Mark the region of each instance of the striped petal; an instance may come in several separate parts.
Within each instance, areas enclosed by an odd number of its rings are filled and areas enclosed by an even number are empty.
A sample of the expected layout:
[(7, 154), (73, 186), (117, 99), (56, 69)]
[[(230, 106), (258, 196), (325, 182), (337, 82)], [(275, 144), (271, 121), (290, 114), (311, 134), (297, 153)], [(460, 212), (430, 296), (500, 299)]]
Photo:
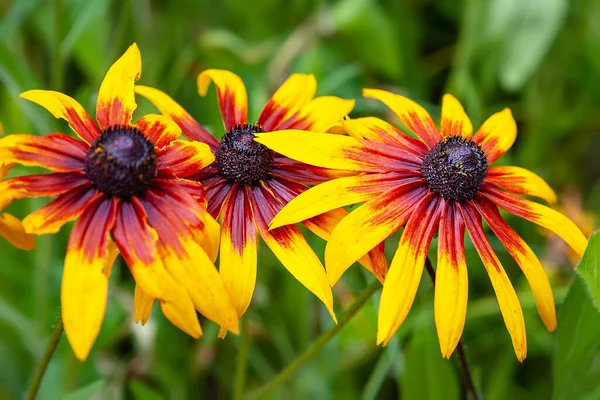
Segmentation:
[(153, 142), (156, 148), (160, 149), (170, 144), (181, 136), (181, 128), (167, 116), (152, 114), (147, 114), (136, 121), (136, 127), (149, 139)]
[(200, 170), (213, 163), (215, 158), (209, 146), (200, 142), (192, 142), (180, 140), (175, 140), (168, 146), (158, 153), (158, 173), (167, 175), (170, 173), (181, 178), (185, 178), (198, 173)]
[(536, 303), (537, 308), (542, 320), (549, 331), (555, 330), (557, 325), (555, 307), (551, 285), (545, 272), (539, 260), (531, 249), (527, 244), (506, 222), (502, 217), (494, 204), (485, 198), (481, 198), (473, 202), (474, 205), (498, 238), (520, 267), (529, 283), (532, 289)]
[(0, 216), (0, 236), (4, 238), (13, 246), (22, 250), (31, 250), (35, 248), (35, 239), (30, 235), (26, 233), (20, 220), (10, 214), (2, 213)]
[(272, 130), (291, 129), (309, 130), (320, 132), (325, 132), (338, 123), (343, 116), (351, 112), (355, 104), (354, 100), (349, 100), (333, 96), (322, 96), (312, 100), (304, 106), (295, 114), (278, 125)]
[(468, 294), (468, 277), (464, 247), (464, 236), (465, 226), (460, 211), (453, 202), (446, 202), (440, 219), (438, 253), (435, 283), (434, 310), (436, 327), (441, 351), (443, 357), (449, 359), (461, 338), (466, 318)]
[(343, 274), (352, 264), (370, 251), (405, 224), (415, 206), (427, 192), (426, 187), (416, 187), (412, 184), (407, 184), (399, 187), (395, 190), (384, 193), (370, 200), (361, 206), (354, 210), (335, 227), (325, 250), (325, 260), (329, 281), (333, 287)]
[(59, 92), (43, 90), (31, 90), (21, 94), (20, 97), (40, 105), (45, 108), (56, 118), (61, 118), (67, 121), (72, 130), (84, 141), (91, 145), (97, 138), (100, 134), (99, 128), (87, 112), (77, 101), (70, 97)]
[(533, 196), (543, 199), (550, 204), (554, 204), (557, 200), (557, 196), (550, 186), (538, 175), (524, 168), (513, 166), (496, 166), (488, 169), (488, 174), (486, 181), (502, 188), (512, 193)]
[(431, 148), (442, 138), (434, 122), (428, 112), (422, 107), (415, 102), (403, 96), (391, 93), (383, 90), (373, 89), (363, 89), (363, 97), (376, 99), (381, 101), (389, 107), (408, 128), (414, 132), (419, 138)]
[(96, 118), (100, 126), (103, 130), (116, 125), (130, 125), (132, 119), (132, 115), (137, 106), (135, 101), (134, 84), (141, 76), (142, 68), (141, 54), (135, 42), (109, 69), (99, 89), (96, 110)]
[(237, 124), (242, 124), (247, 122), (247, 114), (248, 104), (246, 90), (243, 82), (240, 77), (230, 71), (213, 69), (203, 71), (198, 77), (197, 80), (198, 89), (200, 96), (205, 96), (211, 81), (215, 84), (221, 115), (227, 132)]
[(558, 212), (552, 209), (537, 203), (511, 195), (491, 185), (484, 184), (481, 193), (501, 208), (511, 213), (550, 230), (561, 237), (581, 258), (589, 242), (581, 231), (570, 219)]
[(386, 345), (404, 321), (413, 303), (421, 278), (425, 260), (431, 240), (438, 227), (441, 210), (440, 198), (435, 193), (428, 193), (415, 208), (406, 226), (391, 264), (382, 290), (378, 315), (378, 322), (377, 343)]
[(276, 153), (274, 157), (273, 165), (271, 175), (278, 176), (307, 185), (314, 185), (333, 179), (348, 176), (355, 175), (355, 172), (331, 169), (323, 168), (310, 165), (297, 161)]
[(494, 114), (486, 120), (473, 137), (473, 139), (476, 143), (480, 144), (485, 152), (488, 159), (488, 163), (491, 165), (507, 151), (510, 149), (516, 139), (517, 133), (517, 125), (510, 110), (506, 108), (502, 111)]
[(138, 284), (136, 284), (134, 294), (134, 323), (141, 323), (141, 325), (145, 325), (150, 315), (154, 301), (154, 298), (146, 293)]
[(243, 187), (238, 188), (236, 183), (232, 189), (229, 199), (225, 202), (221, 213), (222, 217), (221, 256), (219, 270), (237, 313), (240, 318), (247, 309), (251, 301), (255, 286), (257, 269), (257, 245), (253, 214), (250, 203), (248, 189)]
[(466, 138), (471, 138), (473, 131), (473, 127), (470, 120), (459, 101), (453, 96), (449, 94), (444, 94), (442, 101), (442, 113), (441, 117), (440, 130), (443, 137), (452, 136), (462, 136)]
[(494, 289), (505, 324), (511, 337), (514, 350), (519, 361), (523, 361), (527, 353), (527, 347), (525, 325), (522, 311), (519, 300), (511, 283), (505, 271), (493, 250), (486, 237), (482, 224), (481, 217), (476, 209), (469, 203), (459, 205), (470, 237), (485, 267)]
[(257, 123), (267, 132), (278, 130), (278, 126), (282, 125), (286, 121), (292, 118), (296, 118), (301, 108), (312, 100), (316, 92), (317, 84), (315, 77), (310, 74), (292, 74), (280, 87), (273, 95), (265, 106), (258, 119)]
[(281, 207), (268, 188), (265, 189), (264, 185), (252, 187), (252, 196), (250, 196), (256, 226), (263, 240), (288, 271), (301, 283), (321, 300), (327, 308), (333, 319), (337, 322), (333, 309), (333, 299), (331, 289), (324, 269), (319, 259), (296, 226), (286, 226), (272, 230), (268, 230), (268, 224), (273, 217)]
[(66, 335), (76, 356), (80, 360), (85, 360), (98, 335), (104, 316), (107, 301), (108, 279), (103, 271), (108, 253), (108, 247), (110, 239), (110, 231), (115, 223), (116, 207), (116, 202), (108, 197), (91, 203), (76, 223), (70, 237), (64, 265), (61, 289), (61, 302), (62, 318)]
[(0, 159), (5, 164), (18, 163), (28, 166), (38, 166), (46, 168), (53, 171), (64, 172), (83, 170), (85, 166), (86, 154), (89, 147), (86, 143), (60, 133), (53, 133), (43, 136), (39, 136), (20, 134), (10, 135), (0, 139)]

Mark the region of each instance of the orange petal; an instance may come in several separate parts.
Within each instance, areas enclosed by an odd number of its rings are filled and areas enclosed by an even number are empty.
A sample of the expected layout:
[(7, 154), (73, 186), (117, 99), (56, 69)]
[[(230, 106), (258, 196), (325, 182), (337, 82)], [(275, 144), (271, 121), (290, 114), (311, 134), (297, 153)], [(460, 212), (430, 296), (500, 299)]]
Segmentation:
[(439, 141), (442, 137), (428, 112), (422, 107), (415, 102), (403, 96), (382, 90), (374, 89), (363, 89), (363, 97), (378, 99), (388, 106), (409, 129), (413, 131), (417, 136), (431, 148)]
[(205, 96), (211, 81), (215, 84), (221, 113), (224, 123), (226, 131), (230, 130), (237, 124), (242, 124), (247, 122), (247, 114), (248, 104), (246, 90), (243, 81), (235, 74), (229, 71), (214, 69), (210, 69), (202, 72), (197, 78), (198, 89), (200, 96)]
[(486, 269), (497, 297), (500, 309), (506, 326), (511, 337), (514, 350), (519, 361), (523, 361), (527, 353), (527, 344), (525, 326), (523, 315), (519, 300), (511, 283), (505, 271), (490, 245), (485, 235), (482, 225), (481, 218), (477, 210), (471, 205), (467, 203), (460, 205), (465, 223), (470, 237)]
[(534, 196), (542, 199), (550, 204), (554, 204), (557, 200), (557, 196), (550, 186), (538, 175), (526, 169), (514, 166), (496, 166), (488, 169), (488, 174), (486, 181), (496, 185), (512, 193)]
[(464, 109), (458, 100), (450, 94), (444, 94), (442, 102), (442, 113), (440, 127), (441, 133), (443, 137), (452, 136), (462, 136), (469, 139), (472, 136), (473, 130), (472, 124)]
[(0, 236), (4, 237), (11, 245), (23, 250), (31, 250), (35, 248), (35, 239), (30, 235), (26, 233), (20, 220), (9, 214), (0, 214)]
[(115, 125), (130, 125), (132, 119), (132, 115), (137, 106), (135, 101), (134, 84), (141, 76), (142, 66), (141, 54), (135, 42), (109, 69), (99, 89), (96, 110), (96, 118), (100, 126), (103, 130)]
[(158, 154), (158, 172), (165, 175), (169, 172), (180, 178), (185, 178), (198, 173), (200, 170), (213, 163), (215, 158), (213, 153), (208, 145), (200, 142), (192, 142), (180, 140), (175, 140), (167, 147), (162, 149)]
[(160, 149), (170, 144), (181, 136), (181, 128), (167, 116), (153, 114), (149, 114), (137, 120), (136, 127), (147, 137), (153, 142), (156, 148)]
[(510, 110), (506, 108), (502, 111), (494, 114), (486, 120), (473, 137), (473, 139), (476, 143), (480, 144), (485, 152), (488, 159), (488, 163), (491, 165), (507, 151), (509, 150), (516, 139), (517, 133), (517, 125)]
[(154, 301), (154, 298), (147, 294), (140, 286), (136, 284), (134, 294), (134, 319), (135, 323), (141, 323), (141, 325), (145, 325), (150, 315)]
[(43, 90), (31, 90), (21, 94), (20, 97), (28, 100), (40, 105), (48, 110), (56, 118), (61, 118), (66, 120), (71, 128), (79, 137), (90, 145), (97, 139), (100, 134), (99, 128), (87, 112), (77, 101), (70, 97), (59, 92)]

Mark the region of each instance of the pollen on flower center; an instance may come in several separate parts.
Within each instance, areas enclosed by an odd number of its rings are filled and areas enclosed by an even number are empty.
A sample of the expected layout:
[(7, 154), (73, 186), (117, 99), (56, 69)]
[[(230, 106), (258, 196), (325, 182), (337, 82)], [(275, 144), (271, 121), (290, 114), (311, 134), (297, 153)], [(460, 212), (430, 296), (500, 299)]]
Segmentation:
[(446, 200), (465, 201), (473, 199), (481, 187), (487, 175), (488, 162), (483, 150), (480, 146), (471, 140), (458, 136), (449, 136), (438, 142), (426, 155), (421, 166), (421, 171), (431, 190), (438, 193)]
[(255, 184), (266, 178), (271, 171), (273, 163), (273, 151), (254, 140), (255, 133), (263, 132), (262, 127), (251, 124), (238, 124), (224, 135), (219, 145), (214, 152), (216, 165), (220, 173), (224, 177), (229, 178), (240, 184)]
[(122, 197), (138, 196), (147, 190), (156, 174), (157, 159), (154, 144), (135, 127), (113, 126), (104, 131), (87, 151), (85, 172), (89, 178), (99, 190), (107, 194)]

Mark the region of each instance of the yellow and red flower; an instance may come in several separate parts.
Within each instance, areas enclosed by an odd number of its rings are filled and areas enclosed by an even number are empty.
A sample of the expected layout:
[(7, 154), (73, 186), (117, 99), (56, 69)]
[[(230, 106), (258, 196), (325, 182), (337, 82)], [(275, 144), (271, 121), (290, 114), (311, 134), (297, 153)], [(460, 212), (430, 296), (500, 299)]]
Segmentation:
[[(274, 152), (254, 141), (255, 134), (287, 129), (326, 131), (353, 109), (354, 101), (331, 96), (315, 97), (316, 81), (313, 75), (294, 74), (279, 88), (268, 102), (255, 124), (248, 123), (246, 89), (241, 79), (232, 72), (221, 70), (207, 70), (198, 75), (198, 89), (201, 96), (205, 95), (211, 82), (215, 84), (221, 113), (226, 132), (220, 141), (210, 134), (180, 106), (163, 92), (149, 87), (136, 86), (137, 93), (147, 98), (163, 113), (171, 117), (181, 128), (184, 136), (193, 141), (209, 144), (217, 160), (207, 168), (199, 169), (193, 177), (206, 187), (209, 211), (215, 218), (220, 217), (222, 228), (220, 254), (220, 272), (230, 293), (239, 316), (247, 310), (254, 291), (257, 267), (257, 233), (261, 236), (268, 246), (293, 276), (320, 299), (334, 318), (331, 288), (322, 264), (297, 227), (292, 225), (270, 230), (268, 224), (281, 208), (297, 195), (307, 190), (308, 186), (339, 176), (339, 172), (303, 164)], [(322, 215), (300, 221), (310, 230), (326, 239), (337, 222), (347, 214), (343, 209), (336, 209)], [(387, 269), (382, 249), (379, 248), (371, 254), (364, 253), (361, 262), (381, 280)]]
[(554, 192), (539, 176), (527, 170), (512, 166), (490, 166), (511, 147), (516, 138), (517, 128), (510, 110), (506, 109), (491, 116), (474, 135), (472, 125), (459, 102), (450, 95), (444, 95), (440, 130), (425, 109), (407, 98), (380, 90), (366, 89), (363, 95), (383, 101), (420, 140), (410, 138), (388, 123), (372, 117), (342, 121), (350, 136), (294, 131), (259, 134), (256, 140), (270, 148), (291, 158), (317, 166), (354, 171), (356, 175), (338, 179), (315, 186), (292, 200), (271, 222), (272, 229), (315, 216), (334, 208), (365, 202), (336, 225), (326, 249), (325, 258), (328, 274), (338, 277), (360, 256), (400, 228), (405, 226), (382, 291), (379, 310), (377, 342), (387, 344), (408, 314), (418, 288), (429, 246), (436, 230), (439, 236), (434, 306), (435, 319), (442, 355), (449, 358), (462, 335), (466, 316), (468, 285), (464, 248), (464, 233), (466, 229), (489, 275), (518, 359), (523, 360), (526, 355), (526, 337), (524, 320), (519, 301), (506, 273), (488, 241), (482, 225), (482, 217), (520, 267), (531, 286), (540, 316), (549, 330), (556, 329), (556, 316), (552, 291), (546, 275), (534, 252), (500, 215), (500, 208), (551, 230), (562, 237), (581, 257), (588, 241), (573, 222), (555, 210), (515, 195), (535, 196), (551, 203), (557, 200)]
[(23, 224), (27, 233), (40, 234), (55, 233), (67, 222), (76, 220), (68, 245), (62, 279), (61, 298), (64, 329), (76, 356), (82, 360), (86, 358), (99, 332), (106, 308), (108, 281), (114, 260), (120, 250), (136, 282), (134, 301), (136, 322), (146, 323), (154, 300), (158, 298), (164, 315), (177, 327), (196, 338), (202, 334), (196, 311), (232, 331), (238, 332), (238, 319), (224, 284), (213, 264), (218, 246), (219, 226), (206, 211), (206, 192), (200, 184), (185, 178), (195, 171), (211, 163), (214, 158), (208, 145), (178, 140), (182, 130), (168, 118), (160, 115), (146, 115), (132, 124), (132, 115), (136, 107), (133, 83), (141, 76), (141, 56), (135, 43), (110, 68), (99, 90), (96, 111), (97, 125), (79, 103), (62, 93), (39, 90), (27, 91), (20, 96), (47, 108), (55, 117), (66, 119), (79, 139), (60, 133), (37, 136), (19, 134), (0, 139), (0, 158), (5, 162), (48, 168), (53, 173), (12, 178), (0, 183), (0, 206), (17, 199), (42, 196), (58, 198), (25, 218)]

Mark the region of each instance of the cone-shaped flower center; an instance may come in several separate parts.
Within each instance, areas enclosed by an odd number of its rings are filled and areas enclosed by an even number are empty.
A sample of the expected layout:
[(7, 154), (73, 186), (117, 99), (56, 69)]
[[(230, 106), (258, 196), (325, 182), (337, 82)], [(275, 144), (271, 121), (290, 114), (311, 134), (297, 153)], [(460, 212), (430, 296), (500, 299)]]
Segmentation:
[(488, 161), (481, 147), (471, 140), (458, 136), (449, 136), (438, 142), (426, 155), (421, 166), (421, 171), (431, 190), (438, 193), (446, 200), (463, 201), (472, 200), (481, 187), (487, 175)]
[(262, 127), (251, 124), (238, 124), (224, 135), (219, 145), (214, 152), (216, 165), (220, 173), (224, 177), (229, 178), (240, 184), (255, 184), (266, 178), (271, 171), (273, 163), (273, 151), (254, 140), (254, 134), (263, 132)]
[(157, 159), (154, 144), (135, 127), (114, 126), (104, 131), (88, 150), (85, 171), (90, 180), (95, 184), (98, 189), (107, 194), (122, 197), (140, 196), (150, 185), (156, 174)]

